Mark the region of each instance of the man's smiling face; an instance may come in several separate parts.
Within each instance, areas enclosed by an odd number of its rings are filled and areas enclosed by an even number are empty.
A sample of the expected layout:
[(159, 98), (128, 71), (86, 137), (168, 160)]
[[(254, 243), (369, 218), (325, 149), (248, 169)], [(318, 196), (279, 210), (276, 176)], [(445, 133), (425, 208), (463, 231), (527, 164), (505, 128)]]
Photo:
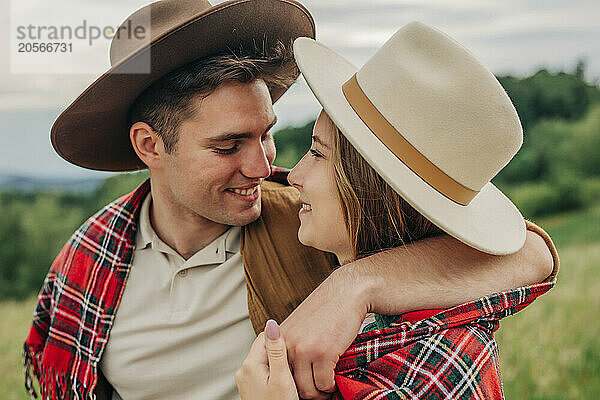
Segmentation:
[(178, 214), (186, 214), (195, 219), (199, 218), (219, 224), (241, 226), (256, 220), (261, 213), (261, 197), (260, 184), (270, 173), (270, 169), (276, 153), (273, 138), (270, 131), (276, 120), (269, 91), (264, 81), (259, 79), (250, 83), (228, 82), (222, 84), (208, 96), (193, 99), (195, 110), (192, 117), (182, 122), (179, 129), (179, 138), (174, 150), (169, 154), (165, 154), (165, 160), (162, 186), (167, 188), (164, 199), (171, 210)]

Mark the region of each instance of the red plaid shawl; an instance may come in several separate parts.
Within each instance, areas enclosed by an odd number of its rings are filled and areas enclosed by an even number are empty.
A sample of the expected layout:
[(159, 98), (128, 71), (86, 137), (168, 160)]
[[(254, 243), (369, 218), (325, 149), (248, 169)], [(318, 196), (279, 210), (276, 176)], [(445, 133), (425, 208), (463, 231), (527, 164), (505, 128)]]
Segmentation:
[(521, 310), (550, 289), (556, 280), (500, 293), (458, 306), (421, 321), (414, 323), (400, 317), (387, 328), (367, 332), (359, 335), (349, 349), (341, 356), (336, 368), (336, 380), (339, 389), (332, 398), (336, 400), (431, 399), (504, 399), (498, 364), (498, 348), (492, 334), (499, 328), (499, 320)]
[[(40, 291), (30, 330), (24, 346), (26, 388), (33, 398), (38, 397), (33, 386), (32, 374), (39, 380), (42, 399), (60, 399), (71, 398), (86, 399), (94, 397), (93, 390), (98, 382), (97, 370), (129, 273), (133, 257), (139, 212), (143, 200), (150, 190), (150, 183), (146, 181), (133, 192), (111, 203), (89, 219), (74, 233), (54, 261)], [(287, 170), (273, 167), (269, 180), (286, 184)]]

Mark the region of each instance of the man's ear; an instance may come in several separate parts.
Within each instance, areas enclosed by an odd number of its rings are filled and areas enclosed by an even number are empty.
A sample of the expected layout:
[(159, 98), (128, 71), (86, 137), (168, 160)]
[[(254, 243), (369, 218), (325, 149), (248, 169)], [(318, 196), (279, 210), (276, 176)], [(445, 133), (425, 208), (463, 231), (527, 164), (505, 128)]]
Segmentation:
[(135, 122), (130, 129), (130, 140), (135, 151), (138, 156), (150, 170), (160, 168), (165, 155), (164, 143), (158, 134), (151, 126), (144, 122)]

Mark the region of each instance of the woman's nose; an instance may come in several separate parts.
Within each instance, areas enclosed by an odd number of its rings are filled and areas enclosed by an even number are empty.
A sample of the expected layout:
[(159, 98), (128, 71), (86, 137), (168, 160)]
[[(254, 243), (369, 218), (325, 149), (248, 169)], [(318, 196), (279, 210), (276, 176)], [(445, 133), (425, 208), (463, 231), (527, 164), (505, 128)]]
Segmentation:
[(292, 168), (292, 169), (288, 175), (287, 179), (290, 184), (291, 185), (296, 187), (301, 186), (301, 170), (304, 157)]

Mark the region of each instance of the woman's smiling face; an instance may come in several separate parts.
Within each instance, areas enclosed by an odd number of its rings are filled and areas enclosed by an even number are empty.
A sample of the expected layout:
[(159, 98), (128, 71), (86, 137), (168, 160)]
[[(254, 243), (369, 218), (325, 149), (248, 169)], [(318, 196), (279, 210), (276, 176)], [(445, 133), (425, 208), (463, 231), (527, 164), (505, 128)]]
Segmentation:
[(302, 206), (299, 215), (301, 225), (298, 232), (298, 239), (305, 245), (336, 254), (341, 264), (351, 261), (353, 257), (353, 253), (350, 238), (345, 223), (344, 214), (335, 181), (334, 164), (334, 157), (340, 153), (335, 151), (335, 135), (337, 135), (337, 129), (326, 113), (322, 110), (314, 126), (311, 148), (292, 170), (287, 180), (300, 191), (300, 199)]

